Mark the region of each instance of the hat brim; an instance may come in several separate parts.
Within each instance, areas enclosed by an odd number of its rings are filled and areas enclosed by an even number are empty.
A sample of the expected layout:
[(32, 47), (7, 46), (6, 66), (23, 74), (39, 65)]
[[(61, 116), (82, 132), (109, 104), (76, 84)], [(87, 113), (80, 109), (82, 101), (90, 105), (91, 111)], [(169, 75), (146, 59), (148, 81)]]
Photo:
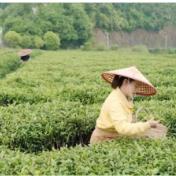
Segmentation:
[(18, 56), (23, 57), (21, 56), (26, 56), (30, 54), (31, 54), (32, 50), (30, 49), (23, 49), (25, 50), (20, 50), (22, 51), (18, 52)]
[(126, 75), (124, 71), (126, 69), (122, 69), (122, 71), (120, 70), (116, 70), (102, 73), (101, 75), (104, 80), (111, 84), (115, 76), (116, 75), (120, 76), (127, 77), (140, 82), (141, 83), (138, 88), (138, 91), (135, 93), (138, 95), (151, 96), (156, 94), (157, 92), (155, 88), (138, 70), (137, 71), (138, 76), (139, 74), (139, 78), (135, 75), (134, 77), (134, 74), (129, 72), (126, 72)]

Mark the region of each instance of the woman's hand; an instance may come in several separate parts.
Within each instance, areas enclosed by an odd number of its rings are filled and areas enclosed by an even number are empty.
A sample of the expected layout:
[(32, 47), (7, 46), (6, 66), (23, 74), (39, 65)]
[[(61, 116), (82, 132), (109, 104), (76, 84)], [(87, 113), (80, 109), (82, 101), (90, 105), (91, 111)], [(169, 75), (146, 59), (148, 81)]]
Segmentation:
[(131, 122), (132, 123), (136, 123), (136, 119), (134, 117)]
[(148, 121), (150, 125), (152, 129), (153, 128), (157, 127), (157, 126), (159, 123), (158, 119), (156, 122), (156, 119), (155, 121), (153, 117), (149, 120)]

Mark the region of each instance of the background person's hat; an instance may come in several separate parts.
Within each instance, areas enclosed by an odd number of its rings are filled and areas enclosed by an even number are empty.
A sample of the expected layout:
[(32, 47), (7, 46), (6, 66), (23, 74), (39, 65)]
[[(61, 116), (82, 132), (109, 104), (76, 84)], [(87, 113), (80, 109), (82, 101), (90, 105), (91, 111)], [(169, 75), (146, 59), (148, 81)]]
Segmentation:
[(131, 66), (133, 67), (129, 67), (127, 68), (121, 69), (105, 72), (103, 72), (101, 76), (102, 76), (103, 79), (107, 81), (107, 82), (111, 84), (115, 76), (116, 75), (130, 78), (135, 80), (141, 82), (141, 83), (136, 94), (141, 95), (149, 96), (151, 95), (155, 95), (157, 91), (156, 90), (155, 88), (143, 75), (135, 66)]
[(31, 49), (25, 49), (21, 50), (19, 53), (18, 51), (18, 56), (20, 56), (20, 57), (29, 55), (32, 51)]

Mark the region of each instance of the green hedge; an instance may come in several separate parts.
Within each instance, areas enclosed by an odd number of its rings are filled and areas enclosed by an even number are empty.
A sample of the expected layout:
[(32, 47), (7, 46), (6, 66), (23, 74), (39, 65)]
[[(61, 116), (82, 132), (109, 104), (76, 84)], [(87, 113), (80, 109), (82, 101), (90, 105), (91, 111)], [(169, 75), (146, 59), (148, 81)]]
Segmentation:
[(52, 152), (43, 152), (38, 155), (22, 153), (18, 151), (11, 151), (5, 147), (1, 146), (0, 149), (0, 174), (7, 175), (175, 175), (176, 171), (176, 167), (175, 163), (176, 157), (176, 145), (175, 141), (171, 139), (169, 140), (158, 141), (139, 139), (127, 139), (129, 140), (121, 139), (111, 141), (91, 146), (87, 146), (83, 147), (79, 145), (73, 148), (63, 148), (59, 151), (54, 149)]
[(99, 107), (97, 106), (85, 105), (84, 107), (81, 103), (67, 102), (62, 102), (57, 100), (52, 102), (37, 104), (29, 105), (31, 104), (11, 105), (5, 108), (1, 106), (0, 119), (0, 127), (1, 129), (0, 134), (0, 138), (1, 144), (9, 146), (9, 148), (13, 149), (18, 148), (22, 151), (34, 152), (38, 152), (44, 150), (49, 150), (53, 147), (58, 149), (62, 146), (74, 146), (81, 143), (84, 145), (89, 143), (90, 136), (95, 126), (95, 121), (98, 116), (99, 112)]

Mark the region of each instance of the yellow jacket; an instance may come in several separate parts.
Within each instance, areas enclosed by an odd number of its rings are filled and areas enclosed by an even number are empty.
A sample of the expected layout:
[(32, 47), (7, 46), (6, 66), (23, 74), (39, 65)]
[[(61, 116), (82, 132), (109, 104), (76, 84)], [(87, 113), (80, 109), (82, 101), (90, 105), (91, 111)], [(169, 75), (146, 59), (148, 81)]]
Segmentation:
[(150, 128), (150, 126), (149, 122), (141, 122), (131, 123), (132, 119), (132, 115), (133, 109), (132, 105), (129, 103), (127, 99), (118, 87), (117, 88), (112, 90), (112, 91), (106, 99), (101, 109), (100, 115), (99, 116), (96, 122), (96, 127), (99, 127), (97, 128), (109, 131), (116, 131), (120, 134), (118, 135), (129, 136), (137, 135), (142, 133), (146, 130)]

